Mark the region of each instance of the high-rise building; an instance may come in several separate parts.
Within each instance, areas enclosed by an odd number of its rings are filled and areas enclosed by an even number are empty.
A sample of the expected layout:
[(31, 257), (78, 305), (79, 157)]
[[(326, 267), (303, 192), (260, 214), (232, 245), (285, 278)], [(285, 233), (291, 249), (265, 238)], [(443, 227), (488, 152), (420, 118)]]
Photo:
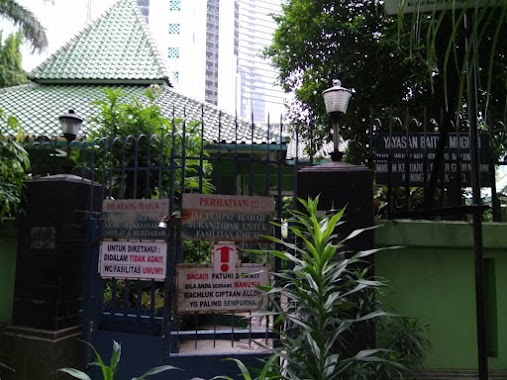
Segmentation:
[(275, 24), (270, 15), (280, 11), (280, 0), (138, 0), (139, 5), (148, 22), (153, 35), (167, 61), (171, 74), (171, 81), (174, 87), (183, 93), (200, 100), (204, 100), (247, 119), (252, 115), (256, 121), (265, 121), (268, 112), (279, 114), (282, 110), (283, 94), (280, 88), (274, 85), (276, 75), (274, 69), (261, 56), (262, 49), (270, 43)]
[(262, 50), (271, 43), (276, 24), (271, 16), (281, 12), (281, 0), (238, 0), (239, 6), (239, 33), (237, 93), (237, 111), (240, 116), (246, 118), (253, 116), (254, 120), (265, 121), (269, 113), (273, 119), (278, 118), (283, 109), (284, 94), (279, 86), (275, 85), (276, 77), (276, 71), (270, 64), (270, 62), (262, 57)]

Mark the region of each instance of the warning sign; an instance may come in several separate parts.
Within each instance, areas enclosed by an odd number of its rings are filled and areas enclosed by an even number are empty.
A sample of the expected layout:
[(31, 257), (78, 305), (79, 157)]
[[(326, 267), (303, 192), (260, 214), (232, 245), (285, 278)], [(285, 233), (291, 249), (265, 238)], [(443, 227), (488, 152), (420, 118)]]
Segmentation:
[(208, 240), (217, 241), (221, 240), (234, 241), (256, 241), (263, 240), (261, 235), (268, 235), (272, 233), (272, 222), (274, 207), (274, 200), (270, 197), (221, 195), (217, 194), (212, 195), (204, 194), (184, 194), (182, 201), (182, 235), (184, 239), (193, 240)]
[(149, 242), (103, 241), (100, 248), (99, 267), (99, 273), (102, 278), (131, 279), (149, 280), (164, 281), (166, 276), (166, 260), (167, 244), (164, 242)]
[(166, 236), (166, 230), (158, 227), (160, 220), (168, 214), (169, 206), (169, 199), (127, 199), (125, 200), (105, 200), (103, 203), (103, 222), (102, 239), (109, 239), (165, 240)]
[(210, 266), (180, 264), (177, 268), (176, 282), (177, 292), (177, 313), (182, 314), (189, 313), (254, 311), (263, 308), (262, 293), (257, 287), (261, 285), (267, 285), (269, 281), (268, 267), (261, 265), (238, 266), (235, 273), (214, 272), (214, 268)]

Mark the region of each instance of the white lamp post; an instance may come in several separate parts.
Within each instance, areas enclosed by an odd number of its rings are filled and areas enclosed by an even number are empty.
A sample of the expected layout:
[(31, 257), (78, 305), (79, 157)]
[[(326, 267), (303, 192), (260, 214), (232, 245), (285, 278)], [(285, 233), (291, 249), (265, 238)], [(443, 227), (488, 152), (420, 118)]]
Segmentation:
[(75, 114), (74, 110), (70, 109), (66, 114), (59, 116), (59, 120), (62, 132), (67, 141), (67, 157), (66, 155), (67, 164), (70, 168), (70, 163), (71, 143), (76, 137), (83, 123), (83, 119)]
[(339, 120), (347, 111), (350, 98), (352, 95), (352, 90), (342, 87), (340, 80), (335, 79), (333, 82), (333, 87), (323, 91), (323, 96), (327, 113), (330, 117), (332, 122), (334, 151), (331, 155), (333, 161), (341, 161), (343, 153), (339, 151)]

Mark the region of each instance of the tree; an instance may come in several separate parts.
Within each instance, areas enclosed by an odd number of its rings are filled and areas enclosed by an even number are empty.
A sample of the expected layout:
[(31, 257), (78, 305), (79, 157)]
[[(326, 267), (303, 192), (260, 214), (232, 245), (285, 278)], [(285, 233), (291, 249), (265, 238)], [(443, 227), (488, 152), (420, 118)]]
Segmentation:
[(20, 51), (20, 46), (22, 43), (22, 34), (18, 32), (19, 33), (10, 34), (3, 42), (1, 31), (0, 34), (0, 88), (8, 87), (18, 85), (27, 82), (27, 78), (26, 73), (23, 69), (21, 64), (22, 58)]
[[(292, 122), (302, 122), (301, 129), (302, 137), (309, 138), (311, 134), (318, 147), (329, 138), (329, 123), (322, 98), (322, 91), (331, 86), (332, 79), (339, 78), (345, 87), (353, 87), (356, 91), (341, 126), (341, 136), (351, 140), (347, 160), (360, 163), (365, 157), (365, 151), (367, 123), (372, 107), (380, 112), (392, 105), (401, 107), (416, 103), (416, 99), (423, 98), (430, 99), (430, 85), (426, 73), (426, 63), (419, 52), (409, 50), (409, 34), (401, 34), (398, 41), (396, 17), (386, 17), (376, 0), (355, 0), (344, 2), (321, 0), (293, 0), (282, 5), (282, 14), (274, 17), (278, 25), (272, 43), (264, 52), (279, 71), (279, 80), (285, 91), (294, 93), (295, 99), (288, 111)], [(311, 130), (305, 126), (306, 121), (314, 125)]]
[(180, 119), (170, 120), (162, 115), (162, 110), (156, 103), (159, 89), (154, 87), (146, 90), (144, 99), (127, 99), (122, 90), (105, 89), (106, 99), (93, 102), (98, 108), (98, 112), (91, 120), (95, 127), (90, 133), (84, 147), (75, 155), (82, 155), (76, 162), (85, 164), (85, 169), (93, 174), (93, 178), (109, 187), (110, 194), (118, 199), (147, 198), (158, 196), (168, 196), (186, 191), (197, 191), (208, 193), (213, 191), (210, 176), (212, 169), (211, 163), (206, 160), (207, 154), (203, 149), (199, 123), (195, 121), (184, 121)]
[(4, 18), (10, 20), (13, 24), (19, 28), (34, 50), (42, 51), (47, 47), (48, 43), (45, 29), (32, 12), (21, 5), (15, 0), (0, 0), (0, 15)]
[[(507, 83), (507, 47), (505, 43), (501, 43), (507, 36), (507, 4), (503, 1), (495, 1), (491, 0), (481, 1), (480, 6), (476, 7), (477, 1), (471, 0), (460, 2), (449, 1), (441, 3), (439, 9), (422, 9), (425, 13), (420, 12), (416, 9), (423, 3), (419, 0), (414, 1), (414, 11), (411, 17), (400, 13), (398, 17), (398, 24), (412, 31), (413, 49), (424, 49), (428, 69), (437, 69), (445, 80), (446, 103), (452, 108), (460, 107), (465, 100), (466, 79), (468, 70), (466, 66), (468, 62), (475, 67), (477, 74), (477, 81), (480, 107), (484, 116), (492, 115), (496, 118), (505, 118), (507, 109), (506, 87)], [(426, 34), (426, 38), (421, 38), (421, 18), (429, 28)], [(404, 4), (404, 0), (399, 0), (400, 7)], [(428, 70), (429, 75), (433, 74)]]
[[(462, 80), (463, 58), (466, 54), (463, 42), (463, 32), (459, 26), (462, 22), (463, 12), (456, 12), (449, 15), (438, 13), (400, 17), (385, 15), (383, 7), (375, 0), (330, 1), (326, 0), (292, 0), (282, 6), (282, 14), (274, 17), (278, 25), (271, 45), (264, 51), (279, 71), (279, 80), (286, 92), (293, 92), (295, 96), (289, 107), (289, 120), (300, 123), (301, 137), (313, 139), (318, 147), (329, 138), (329, 122), (322, 99), (322, 91), (331, 86), (332, 79), (339, 78), (344, 86), (356, 89), (347, 112), (341, 124), (341, 136), (350, 140), (347, 160), (356, 163), (364, 162), (367, 140), (366, 129), (371, 110), (377, 116), (386, 116), (389, 106), (395, 115), (404, 114), (408, 106), (413, 115), (420, 117), (425, 109), (428, 115), (437, 116), (443, 108), (447, 111), (445, 125), (462, 110), (463, 84)], [(477, 59), (481, 61), (479, 86), (483, 104), (488, 104), (490, 113), (505, 115), (507, 45), (497, 43), (507, 37), (505, 8), (500, 12), (491, 8), (482, 8), (475, 17), (479, 28), (474, 30), (478, 42)], [(314, 125), (311, 129), (304, 125), (308, 122)], [(476, 2), (469, 0), (470, 7)]]
[[(285, 264), (282, 269), (274, 274), (271, 284), (259, 286), (266, 302), (272, 301), (272, 311), (261, 311), (258, 316), (273, 315), (279, 338), (270, 358), (266, 360), (263, 369), (255, 372), (259, 375), (255, 378), (240, 360), (234, 359), (240, 368), (244, 379), (317, 379), (322, 380), (403, 378), (402, 373), (405, 369), (392, 359), (390, 350), (374, 348), (375, 343), (364, 337), (373, 333), (372, 327), (389, 314), (383, 310), (377, 295), (386, 284), (373, 278), (367, 262), (379, 249), (352, 252), (345, 248), (348, 241), (365, 231), (356, 230), (345, 236), (336, 233), (336, 227), (343, 222), (344, 208), (331, 215), (319, 216), (318, 208), (319, 198), (299, 201), (304, 211), (290, 210), (291, 222), (289, 229), (297, 241), (289, 241), (270, 236), (265, 237), (276, 245), (275, 249), (249, 250), (255, 254), (274, 256)], [(416, 357), (420, 360), (424, 356), (423, 352)]]
[[(398, 22), (399, 30), (408, 29), (413, 43), (411, 49), (426, 51), (424, 58), (427, 63), (427, 73), (430, 78), (436, 77), (440, 78), (442, 97), (442, 101), (445, 106), (444, 118), (440, 131), (440, 141), (443, 142), (459, 118), (479, 118), (483, 127), (498, 120), (505, 121), (507, 108), (506, 86), (507, 82), (507, 47), (499, 41), (507, 39), (507, 3), (487, 0), (477, 6), (476, 0), (470, 0), (457, 3), (453, 1), (440, 2), (438, 7), (424, 6), (419, 0), (413, 3), (412, 16), (408, 17), (399, 11)], [(443, 159), (443, 143), (439, 143), (436, 153), (435, 162), (425, 196), (425, 204), (429, 206), (435, 190), (437, 179), (441, 170)], [(496, 159), (507, 149), (507, 141), (504, 128), (495, 137), (493, 153)], [(392, 0), (401, 10), (405, 5), (405, 0)], [(471, 102), (479, 106), (473, 115), (469, 114)], [(476, 89), (472, 92), (471, 82), (476, 82)], [(477, 96), (477, 101), (472, 100), (471, 93)], [(426, 33), (421, 33), (422, 27), (426, 27)]]
[(14, 138), (17, 130), (19, 130), (19, 123), (15, 117), (7, 116), (0, 109), (0, 211), (0, 222), (6, 217), (14, 216), (19, 210), (19, 204), (21, 204), (24, 185), (25, 180), (30, 167), (30, 161), (29, 156), (19, 140)]

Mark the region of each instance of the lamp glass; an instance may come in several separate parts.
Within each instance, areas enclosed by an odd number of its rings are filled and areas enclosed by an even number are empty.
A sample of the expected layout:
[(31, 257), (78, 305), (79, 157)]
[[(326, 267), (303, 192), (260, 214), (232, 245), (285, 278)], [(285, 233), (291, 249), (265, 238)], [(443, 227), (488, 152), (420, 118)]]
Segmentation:
[(82, 125), (83, 119), (76, 115), (72, 109), (68, 113), (59, 117), (59, 120), (62, 132), (65, 135), (71, 135), (76, 136), (79, 132)]
[(351, 94), (352, 96), (351, 92), (344, 90), (337, 90), (330, 91), (324, 94), (324, 98), (326, 110), (327, 114), (337, 113), (346, 114)]
[(81, 122), (78, 120), (71, 118), (64, 117), (60, 117), (60, 123), (63, 134), (67, 134), (76, 135), (78, 134), (81, 127)]
[(323, 96), (327, 113), (330, 115), (346, 114), (350, 98), (352, 95), (352, 91), (348, 89), (341, 86), (341, 81), (336, 79), (332, 81), (334, 86), (324, 91), (323, 92)]

